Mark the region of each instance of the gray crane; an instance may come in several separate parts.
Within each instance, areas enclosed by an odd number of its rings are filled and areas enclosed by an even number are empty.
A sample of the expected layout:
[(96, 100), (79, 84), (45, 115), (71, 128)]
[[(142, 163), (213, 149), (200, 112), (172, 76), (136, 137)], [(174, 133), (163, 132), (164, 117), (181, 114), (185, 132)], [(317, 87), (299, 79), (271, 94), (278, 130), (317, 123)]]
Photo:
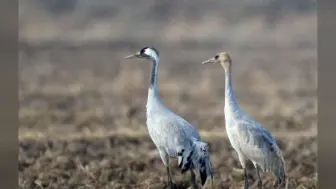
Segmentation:
[(136, 53), (125, 57), (125, 59), (140, 58), (151, 60), (153, 64), (146, 107), (147, 127), (150, 136), (158, 150), (163, 163), (165, 165), (168, 176), (168, 188), (173, 188), (173, 182), (169, 167), (169, 157), (176, 158), (178, 159), (178, 166), (183, 173), (189, 170), (191, 175), (191, 183), (194, 188), (197, 188), (196, 179), (193, 169), (197, 169), (200, 174), (202, 186), (204, 185), (208, 177), (210, 176), (213, 182), (212, 170), (212, 166), (209, 155), (207, 143), (203, 142), (196, 128), (181, 117), (177, 115), (170, 110), (161, 102), (157, 85), (157, 78), (159, 62), (159, 53), (154, 47), (145, 47)]
[(232, 68), (232, 60), (230, 54), (226, 52), (216, 54), (216, 56), (201, 63), (203, 64), (212, 63), (221, 64), (225, 71), (225, 105), (224, 110), (226, 130), (230, 143), (237, 153), (240, 163), (244, 170), (244, 179), (245, 181), (244, 188), (248, 189), (249, 187), (247, 176), (246, 164), (247, 160), (252, 161), (257, 172), (258, 178), (258, 188), (262, 189), (262, 181), (260, 175), (260, 170), (273, 173), (277, 179), (273, 186), (277, 186), (285, 181), (285, 163), (281, 152), (274, 138), (269, 131), (266, 130), (263, 126), (248, 115), (240, 108), (237, 102), (232, 84), (231, 70)]

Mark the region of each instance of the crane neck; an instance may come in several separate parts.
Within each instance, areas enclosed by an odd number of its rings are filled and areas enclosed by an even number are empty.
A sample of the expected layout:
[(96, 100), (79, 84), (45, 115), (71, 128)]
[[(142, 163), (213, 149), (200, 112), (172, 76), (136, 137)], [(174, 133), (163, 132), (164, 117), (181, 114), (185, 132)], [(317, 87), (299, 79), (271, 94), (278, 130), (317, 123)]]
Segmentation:
[(159, 59), (157, 58), (153, 58), (152, 62), (153, 62), (151, 75), (150, 84), (149, 88), (157, 88), (157, 77), (158, 73)]
[(223, 66), (225, 70), (225, 104), (224, 111), (225, 109), (225, 114), (233, 114), (240, 110), (239, 109), (237, 101), (235, 96), (235, 92), (233, 88), (232, 79), (231, 65), (227, 65), (229, 66)]
[(159, 97), (159, 91), (157, 85), (158, 65), (159, 67), (159, 59), (158, 57), (154, 57), (152, 60), (153, 63), (152, 68), (151, 74), (150, 83), (148, 91), (148, 99), (152, 97), (160, 98)]

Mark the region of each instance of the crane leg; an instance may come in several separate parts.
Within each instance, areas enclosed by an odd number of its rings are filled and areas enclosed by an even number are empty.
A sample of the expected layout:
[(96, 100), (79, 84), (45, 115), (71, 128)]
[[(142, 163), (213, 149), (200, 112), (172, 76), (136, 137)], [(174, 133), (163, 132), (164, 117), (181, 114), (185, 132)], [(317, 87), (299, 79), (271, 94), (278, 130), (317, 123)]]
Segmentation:
[(244, 168), (244, 189), (248, 189), (249, 188), (248, 177), (247, 170), (248, 169)]
[(168, 187), (166, 188), (171, 189), (175, 188), (174, 187), (174, 186), (170, 170), (169, 165), (169, 159), (168, 154), (167, 154), (162, 150), (159, 149), (159, 153), (163, 163), (166, 167), (167, 174), (168, 178)]
[(258, 189), (262, 189), (262, 182), (260, 174), (260, 170), (259, 166), (256, 166), (257, 173), (258, 179), (258, 186), (257, 184), (258, 188)]
[(173, 185), (174, 187), (173, 183), (170, 171), (169, 166), (168, 164), (166, 167), (168, 178), (168, 189), (173, 189), (174, 188)]
[(196, 182), (196, 177), (192, 169), (190, 169), (191, 180), (191, 184), (193, 189), (197, 189), (198, 188)]
[(246, 161), (244, 157), (244, 156), (239, 153), (238, 152), (238, 157), (241, 164), (244, 170), (244, 189), (248, 189), (249, 188), (248, 177), (246, 166)]

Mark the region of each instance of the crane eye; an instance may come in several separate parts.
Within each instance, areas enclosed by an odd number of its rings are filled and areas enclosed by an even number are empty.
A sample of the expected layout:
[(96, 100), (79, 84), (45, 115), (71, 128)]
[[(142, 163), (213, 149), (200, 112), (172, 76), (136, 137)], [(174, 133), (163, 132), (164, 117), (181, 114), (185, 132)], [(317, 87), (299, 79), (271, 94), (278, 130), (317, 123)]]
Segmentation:
[(218, 59), (219, 57), (219, 55), (217, 55), (216, 54), (215, 59)]
[(145, 50), (147, 49), (143, 48), (140, 52), (141, 55), (144, 55), (145, 54)]

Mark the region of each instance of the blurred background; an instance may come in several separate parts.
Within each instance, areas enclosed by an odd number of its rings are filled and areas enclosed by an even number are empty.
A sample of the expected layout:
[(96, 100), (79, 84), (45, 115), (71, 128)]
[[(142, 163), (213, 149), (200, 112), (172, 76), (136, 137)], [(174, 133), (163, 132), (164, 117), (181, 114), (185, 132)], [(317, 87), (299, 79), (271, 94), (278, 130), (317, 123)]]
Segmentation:
[[(317, 29), (316, 0), (254, 0), (224, 1), (218, 0), (198, 1), (146, 0), (140, 1), (118, 0), (19, 0), (19, 98), (20, 104), (19, 117), (20, 125), (19, 182), (21, 189), (39, 186), (52, 188), (76, 186), (83, 184), (89, 188), (120, 187), (156, 188), (153, 183), (165, 184), (165, 172), (154, 146), (148, 137), (145, 122), (145, 108), (151, 63), (143, 60), (125, 61), (124, 57), (146, 46), (153, 46), (160, 51), (161, 61), (158, 81), (162, 99), (168, 107), (195, 125), (212, 147), (214, 166), (219, 175), (217, 184), (223, 188), (235, 188), (243, 180), (231, 172), (232, 167), (239, 168), (236, 155), (225, 139), (225, 128), (223, 111), (224, 103), (224, 70), (218, 65), (205, 66), (200, 63), (222, 51), (231, 52), (233, 60), (233, 82), (239, 103), (246, 112), (253, 116), (276, 136), (288, 162), (289, 175), (294, 178), (290, 183), (292, 188), (316, 188), (316, 156), (317, 100), (316, 96), (317, 82)], [(76, 176), (70, 178), (60, 176), (64, 171)], [(142, 157), (141, 161), (135, 161), (134, 157)], [(127, 168), (133, 162), (136, 168)], [(176, 178), (185, 178), (177, 172)], [(53, 180), (54, 176), (62, 180)]]

